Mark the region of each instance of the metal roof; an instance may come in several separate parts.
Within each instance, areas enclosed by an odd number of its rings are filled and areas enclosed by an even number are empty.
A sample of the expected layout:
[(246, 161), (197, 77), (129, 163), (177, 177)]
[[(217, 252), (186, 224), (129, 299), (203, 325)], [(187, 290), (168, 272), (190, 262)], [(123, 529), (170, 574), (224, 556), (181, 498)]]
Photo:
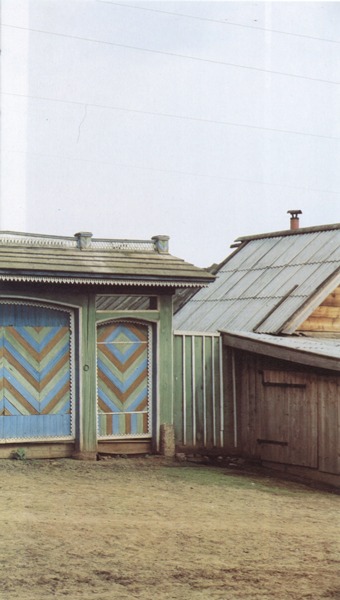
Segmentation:
[[(222, 263), (216, 273), (216, 280), (208, 288), (198, 291), (179, 311), (174, 318), (175, 330), (200, 331), (234, 330), (260, 333), (275, 334), (282, 332), (289, 321), (307, 306), (313, 311), (340, 283), (340, 224), (266, 234), (239, 239), (241, 243), (237, 250)], [(305, 309), (301, 316), (301, 323), (308, 316)], [(297, 320), (295, 327), (299, 325)]]
[(74, 238), (12, 232), (0, 232), (0, 280), (9, 281), (98, 284), (109, 285), (142, 285), (180, 287), (202, 287), (215, 279), (207, 270), (194, 266), (168, 253), (168, 236), (156, 236), (150, 240), (121, 240), (93, 239), (91, 233), (78, 233)]
[(317, 367), (340, 371), (340, 340), (329, 338), (311, 338), (300, 336), (275, 336), (267, 334), (257, 334), (252, 332), (236, 331), (221, 331), (222, 336), (225, 344), (232, 347), (286, 360), (297, 362)]

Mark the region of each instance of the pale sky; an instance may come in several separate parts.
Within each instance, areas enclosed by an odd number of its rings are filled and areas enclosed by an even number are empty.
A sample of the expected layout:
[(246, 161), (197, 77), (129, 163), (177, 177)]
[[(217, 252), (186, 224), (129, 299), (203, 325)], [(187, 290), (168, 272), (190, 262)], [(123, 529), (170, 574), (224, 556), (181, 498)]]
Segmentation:
[(170, 235), (170, 253), (202, 267), (222, 260), (230, 253), (230, 245), (236, 237), (289, 228), (288, 209), (302, 209), (301, 227), (340, 222), (340, 2), (316, 2), (132, 1), (90, 0), (2, 0), (1, 131), (1, 229), (70, 236), (79, 231), (92, 231), (95, 237), (148, 239), (157, 234)]

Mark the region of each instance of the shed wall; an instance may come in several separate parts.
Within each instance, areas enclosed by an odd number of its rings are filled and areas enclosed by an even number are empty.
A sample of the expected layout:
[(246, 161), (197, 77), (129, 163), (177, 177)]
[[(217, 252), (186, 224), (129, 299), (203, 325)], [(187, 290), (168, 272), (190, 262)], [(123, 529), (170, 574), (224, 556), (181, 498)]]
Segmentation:
[(242, 455), (264, 461), (311, 468), (327, 473), (340, 474), (340, 413), (339, 409), (340, 391), (340, 376), (331, 372), (314, 370), (296, 364), (226, 348), (225, 355), (235, 352), (237, 413), (238, 450)]

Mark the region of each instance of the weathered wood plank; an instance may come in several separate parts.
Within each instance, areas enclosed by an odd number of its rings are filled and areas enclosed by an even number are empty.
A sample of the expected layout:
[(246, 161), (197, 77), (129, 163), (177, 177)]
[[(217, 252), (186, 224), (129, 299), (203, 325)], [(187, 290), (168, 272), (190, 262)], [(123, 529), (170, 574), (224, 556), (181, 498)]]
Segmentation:
[(340, 305), (340, 285), (322, 302), (321, 306), (339, 307)]
[(339, 409), (340, 387), (339, 380), (334, 378), (320, 378), (318, 382), (319, 408), (319, 421), (318, 425), (319, 433), (318, 456), (320, 470), (329, 473), (340, 473), (340, 413)]
[(295, 387), (287, 388), (286, 393), (288, 397), (288, 406), (289, 416), (287, 436), (288, 438), (288, 461), (290, 464), (316, 468), (317, 466), (317, 398), (314, 387), (311, 382), (311, 376), (305, 378), (306, 383), (306, 387)]
[[(338, 319), (340, 316), (340, 305), (338, 306), (329, 306), (321, 305), (316, 309), (310, 317), (310, 319), (321, 319), (325, 318), (334, 319)], [(308, 321), (309, 319), (305, 320)]]
[(244, 355), (241, 360), (240, 355), (235, 353), (235, 369), (234, 373), (236, 377), (236, 400), (238, 409), (238, 414), (239, 446), (242, 452), (248, 455), (250, 454), (249, 445), (249, 439), (248, 435), (249, 429), (249, 392), (250, 388), (249, 381), (249, 362), (250, 358), (249, 355)]
[(98, 442), (98, 452), (101, 454), (117, 455), (118, 454), (129, 455), (146, 454), (151, 453), (152, 449), (152, 440), (115, 440), (110, 442), (106, 441), (102, 441)]
[(72, 457), (74, 453), (75, 447), (74, 443), (47, 443), (49, 442), (41, 443), (25, 443), (21, 442), (16, 444), (12, 444), (0, 445), (0, 459), (4, 459), (11, 458), (12, 452), (22, 448), (25, 452), (25, 457), (29, 459), (42, 459), (65, 458)]
[(289, 431), (289, 405), (287, 388), (284, 388), (268, 384), (266, 386), (262, 380), (262, 392), (259, 406), (260, 420), (260, 432), (259, 439), (261, 459), (287, 463), (288, 461), (289, 451), (288, 447), (289, 443), (288, 437)]
[(308, 319), (299, 327), (298, 331), (305, 332), (309, 331), (313, 332), (317, 331), (322, 332), (340, 332), (340, 315), (334, 318), (326, 317), (313, 317), (313, 316)]

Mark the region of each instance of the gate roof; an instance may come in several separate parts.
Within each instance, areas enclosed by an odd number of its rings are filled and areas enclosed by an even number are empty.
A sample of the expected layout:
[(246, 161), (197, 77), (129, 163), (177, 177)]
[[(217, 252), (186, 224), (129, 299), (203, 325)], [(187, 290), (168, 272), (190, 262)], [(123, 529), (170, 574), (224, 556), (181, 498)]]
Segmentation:
[(156, 236), (150, 240), (133, 240), (93, 239), (91, 233), (79, 233), (72, 237), (64, 237), (11, 232), (0, 232), (0, 280), (11, 281), (19, 281), (113, 285), (130, 285), (184, 287), (202, 287), (215, 279), (206, 269), (198, 268), (168, 253), (168, 236)]

